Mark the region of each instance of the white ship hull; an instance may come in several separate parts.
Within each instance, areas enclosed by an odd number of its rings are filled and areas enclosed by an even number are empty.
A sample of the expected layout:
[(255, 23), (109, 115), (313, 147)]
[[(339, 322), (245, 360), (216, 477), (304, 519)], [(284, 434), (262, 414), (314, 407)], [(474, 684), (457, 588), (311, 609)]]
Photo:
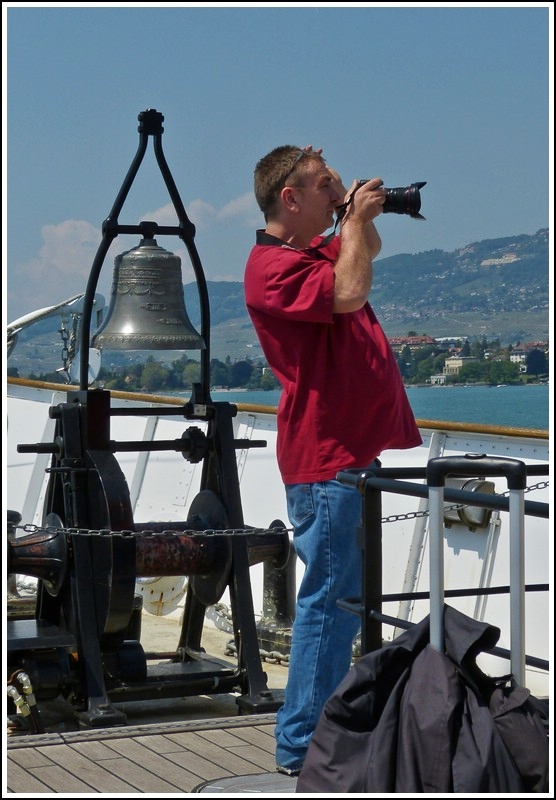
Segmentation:
[[(52, 443), (55, 423), (49, 416), (49, 407), (66, 402), (66, 387), (16, 379), (8, 379), (8, 409), (6, 507), (21, 513), (22, 519), (17, 535), (26, 535), (24, 526), (42, 526), (50, 454), (18, 453), (18, 444)], [(384, 467), (425, 467), (430, 458), (477, 453), (519, 460), (532, 465), (548, 464), (548, 435), (544, 432), (447, 423), (419, 421), (423, 445), (412, 450), (387, 452), (380, 456)], [(150, 521), (185, 522), (190, 505), (200, 488), (202, 463), (192, 464), (177, 452), (167, 450), (145, 453), (120, 453), (117, 459), (127, 481), (136, 524)], [(276, 519), (287, 524), (284, 491), (276, 463), (276, 415), (271, 407), (239, 405), (234, 421), (234, 438), (266, 441), (266, 446), (238, 449), (236, 455), (245, 525), (265, 529)], [(383, 496), (383, 594), (429, 591), (428, 499), (385, 492)], [(488, 525), (472, 531), (457, 521), (444, 529), (444, 589), (503, 587), (510, 584), (509, 514), (503, 511), (492, 511)], [(112, 406), (160, 410), (156, 416), (113, 417), (112, 439), (150, 442), (178, 439), (189, 425), (202, 426), (177, 416), (165, 416), (165, 408), (182, 403), (184, 399), (114, 392), (111, 398)], [(551, 543), (549, 519), (529, 515), (525, 522), (524, 561), (525, 584), (550, 584)], [(548, 591), (526, 592), (524, 624), (526, 653), (541, 659), (550, 659), (551, 603)], [(501, 628), (499, 647), (511, 649), (510, 601), (507, 594), (453, 598), (448, 602), (463, 612)], [(188, 577), (138, 580), (137, 589), (143, 596), (143, 614), (180, 615)], [(382, 613), (414, 623), (429, 613), (429, 600), (384, 603)], [(530, 666), (526, 667), (526, 684), (535, 696), (548, 696), (549, 672)], [(263, 615), (263, 563), (250, 568), (255, 616)], [(547, 504), (549, 499), (548, 476), (529, 478), (525, 499)], [(504, 674), (510, 670), (507, 661), (486, 655), (483, 667), (491, 674)], [(496, 493), (507, 494), (506, 478), (492, 478)], [(386, 641), (401, 631), (384, 624), (383, 636)], [(207, 624), (216, 618), (208, 609)], [(220, 602), (228, 603), (227, 589)]]

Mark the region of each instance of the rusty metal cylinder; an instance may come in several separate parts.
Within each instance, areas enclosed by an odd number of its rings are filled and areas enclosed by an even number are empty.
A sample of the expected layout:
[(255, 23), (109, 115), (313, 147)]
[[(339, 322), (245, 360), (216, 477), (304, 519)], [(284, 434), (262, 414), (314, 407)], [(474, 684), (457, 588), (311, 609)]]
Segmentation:
[(151, 534), (147, 532), (134, 534), (136, 545), (136, 553), (135, 564), (137, 577), (177, 576), (182, 575), (205, 575), (223, 570), (228, 559), (229, 545), (225, 536), (211, 536), (169, 532)]

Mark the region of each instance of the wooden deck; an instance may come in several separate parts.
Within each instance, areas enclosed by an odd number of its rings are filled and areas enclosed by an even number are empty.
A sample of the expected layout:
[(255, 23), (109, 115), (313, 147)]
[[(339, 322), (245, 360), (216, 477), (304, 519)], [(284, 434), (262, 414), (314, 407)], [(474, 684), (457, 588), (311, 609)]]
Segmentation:
[(295, 793), (296, 779), (275, 773), (274, 713), (130, 726), (107, 729), (15, 736), (9, 737), (7, 743), (7, 761), (4, 773), (6, 794), (23, 794), (62, 793), (72, 797), (81, 794), (99, 793), (116, 794), (147, 793), (151, 794), (218, 793), (260, 792), (265, 793)]

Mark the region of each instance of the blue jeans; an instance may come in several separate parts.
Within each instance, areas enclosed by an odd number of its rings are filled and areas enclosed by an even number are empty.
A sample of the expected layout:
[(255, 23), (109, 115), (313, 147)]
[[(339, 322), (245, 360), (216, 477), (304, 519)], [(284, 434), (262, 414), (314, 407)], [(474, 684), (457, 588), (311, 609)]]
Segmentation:
[(361, 596), (361, 552), (356, 542), (356, 527), (361, 521), (362, 501), (357, 488), (332, 480), (319, 483), (286, 485), (286, 494), (289, 519), (294, 528), (294, 548), (306, 568), (297, 597), (284, 706), (277, 711), (275, 734), (277, 766), (296, 771), (301, 768), (311, 738), (325, 703), (350, 668), (353, 640), (360, 627), (360, 617), (337, 607), (337, 599)]

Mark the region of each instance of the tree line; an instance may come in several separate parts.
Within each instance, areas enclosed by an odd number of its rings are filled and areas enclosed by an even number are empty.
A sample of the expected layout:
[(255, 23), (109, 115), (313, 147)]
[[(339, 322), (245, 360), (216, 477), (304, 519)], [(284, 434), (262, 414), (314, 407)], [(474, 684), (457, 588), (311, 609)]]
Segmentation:
[[(484, 340), (464, 341), (457, 349), (457, 356), (476, 359), (463, 365), (458, 374), (446, 376), (445, 384), (478, 383), (497, 384), (549, 379), (549, 367), (546, 353), (540, 347), (529, 350), (525, 359), (525, 370), (509, 358), (514, 349), (511, 345), (503, 348), (498, 341), (488, 342)], [(188, 391), (201, 379), (201, 363), (184, 355), (168, 364), (149, 356), (130, 362), (128, 356), (115, 360), (107, 367), (101, 368), (94, 384), (108, 390), (139, 391), (154, 393)], [(233, 360), (228, 356), (224, 362), (214, 357), (210, 362), (210, 384), (211, 388), (257, 390), (275, 390), (281, 388), (278, 381), (267, 364), (259, 359)], [(442, 375), (445, 362), (454, 352), (437, 343), (410, 348), (406, 344), (395, 356), (404, 382), (408, 385), (431, 383), (431, 376)], [(32, 379), (62, 383), (65, 378), (58, 372), (49, 372), (38, 375), (28, 375)], [(8, 373), (17, 376), (17, 369), (8, 368)], [(408, 337), (416, 333), (409, 332)]]

